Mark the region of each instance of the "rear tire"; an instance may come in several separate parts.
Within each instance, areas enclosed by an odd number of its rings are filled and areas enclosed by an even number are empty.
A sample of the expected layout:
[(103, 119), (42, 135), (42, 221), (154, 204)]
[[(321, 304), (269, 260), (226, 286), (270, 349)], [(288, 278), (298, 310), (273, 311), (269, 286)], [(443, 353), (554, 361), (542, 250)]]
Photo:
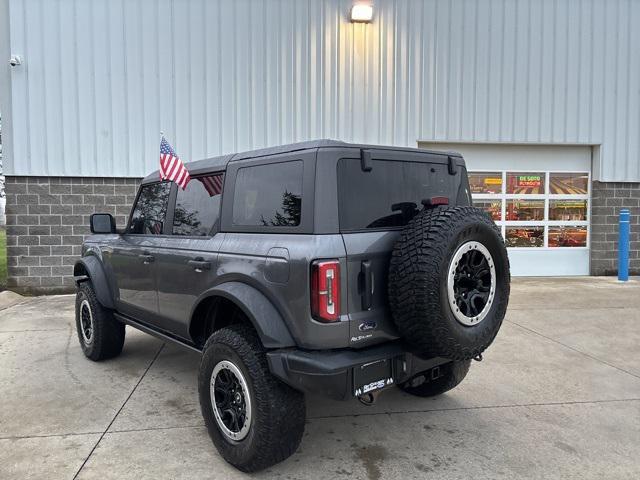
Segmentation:
[(211, 439), (224, 459), (237, 468), (245, 472), (254, 472), (271, 466), (286, 459), (296, 451), (302, 438), (306, 414), (304, 395), (281, 382), (272, 376), (268, 368), (265, 351), (252, 327), (237, 324), (218, 330), (210, 336), (204, 347), (200, 368), (198, 384), (201, 409)]
[(402, 390), (412, 395), (420, 397), (433, 397), (444, 393), (454, 388), (462, 382), (466, 376), (470, 368), (471, 360), (456, 361), (440, 366), (440, 375), (434, 379), (432, 377), (432, 370), (418, 374), (408, 381), (399, 385)]
[(125, 337), (125, 325), (115, 319), (111, 311), (103, 307), (98, 301), (91, 283), (86, 281), (79, 284), (78, 289), (75, 308), (77, 333), (82, 350), (86, 357), (94, 361), (100, 361), (118, 356), (123, 348)]

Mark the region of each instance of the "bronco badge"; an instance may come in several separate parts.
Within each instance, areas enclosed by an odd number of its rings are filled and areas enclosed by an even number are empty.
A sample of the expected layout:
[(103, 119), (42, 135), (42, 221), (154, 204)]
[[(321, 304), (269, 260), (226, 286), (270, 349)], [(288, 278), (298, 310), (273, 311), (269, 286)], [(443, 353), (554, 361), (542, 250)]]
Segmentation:
[(358, 327), (361, 332), (364, 332), (376, 329), (377, 325), (378, 324), (374, 321), (366, 321), (362, 323)]

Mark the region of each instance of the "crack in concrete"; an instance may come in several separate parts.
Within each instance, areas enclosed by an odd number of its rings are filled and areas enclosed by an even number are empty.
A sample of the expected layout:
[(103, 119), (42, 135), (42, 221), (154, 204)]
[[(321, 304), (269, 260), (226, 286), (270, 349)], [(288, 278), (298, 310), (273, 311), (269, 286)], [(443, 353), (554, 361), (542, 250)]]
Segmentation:
[(503, 405), (494, 405), (463, 407), (456, 407), (420, 410), (389, 411), (383, 412), (360, 413), (339, 415), (333, 415), (310, 417), (306, 418), (309, 420), (318, 420), (336, 418), (356, 417), (363, 416), (389, 415), (423, 413), (434, 413), (456, 411), (492, 409), (503, 409), (512, 408), (533, 407), (556, 406), (568, 406), (593, 405), (613, 403), (632, 402), (640, 402), (640, 398), (631, 398), (627, 399), (598, 400), (586, 401), (550, 402)]
[(87, 463), (89, 459), (119, 415), (133, 395), (150, 369), (157, 359), (164, 348), (165, 344), (163, 343), (160, 347), (143, 373), (123, 403), (105, 429), (102, 433), (97, 441), (73, 477), (73, 480), (75, 480)]
[(62, 438), (72, 436), (95, 435), (103, 433), (100, 431), (93, 432), (75, 432), (71, 433), (51, 434), (47, 434), (25, 435), (21, 436), (19, 435), (0, 437), (0, 441), (7, 440), (37, 439), (40, 438)]
[(523, 329), (529, 332), (539, 336), (546, 339), (575, 352), (583, 355), (591, 359), (603, 364), (634, 377), (640, 380), (640, 375), (638, 375), (625, 369), (612, 364), (608, 362), (583, 351), (550, 337), (536, 331), (511, 320), (504, 320)]
[(37, 329), (17, 330), (0, 330), (0, 334), (9, 333), (22, 333), (41, 332), (45, 332), (66, 331), (68, 328), (68, 326), (64, 328), (41, 329)]

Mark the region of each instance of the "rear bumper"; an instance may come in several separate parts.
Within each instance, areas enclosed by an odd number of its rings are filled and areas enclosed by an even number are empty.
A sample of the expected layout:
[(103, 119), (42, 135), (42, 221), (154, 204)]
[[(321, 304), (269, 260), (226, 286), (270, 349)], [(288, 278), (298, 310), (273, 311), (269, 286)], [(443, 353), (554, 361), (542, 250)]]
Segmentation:
[(408, 351), (400, 341), (358, 350), (346, 349), (323, 351), (309, 351), (293, 349), (274, 350), (267, 353), (268, 364), (272, 374), (295, 389), (308, 393), (323, 395), (334, 399), (343, 400), (366, 393), (384, 388), (393, 384), (402, 383), (418, 373), (449, 362), (450, 360), (442, 358), (423, 359)]

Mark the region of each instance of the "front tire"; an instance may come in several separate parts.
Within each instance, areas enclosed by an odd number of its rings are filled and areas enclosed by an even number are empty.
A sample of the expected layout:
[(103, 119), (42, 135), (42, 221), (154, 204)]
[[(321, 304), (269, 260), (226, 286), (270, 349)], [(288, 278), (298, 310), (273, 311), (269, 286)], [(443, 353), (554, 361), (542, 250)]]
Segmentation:
[(90, 281), (84, 281), (78, 287), (75, 310), (76, 316), (76, 328), (81, 347), (86, 357), (94, 361), (100, 361), (118, 356), (123, 348), (125, 337), (125, 325), (115, 319), (111, 311), (103, 307), (98, 301)]
[(457, 361), (448, 363), (439, 367), (438, 374), (434, 379), (433, 369), (418, 374), (408, 381), (399, 385), (402, 390), (412, 395), (420, 397), (433, 397), (444, 393), (454, 388), (462, 382), (466, 376), (470, 368), (471, 360)]
[(206, 342), (201, 360), (198, 384), (201, 409), (209, 434), (215, 446), (226, 461), (245, 472), (254, 472), (268, 467), (284, 460), (293, 454), (299, 446), (304, 430), (306, 412), (303, 394), (284, 384), (272, 376), (268, 368), (264, 349), (252, 328), (245, 325), (233, 325), (215, 332)]

